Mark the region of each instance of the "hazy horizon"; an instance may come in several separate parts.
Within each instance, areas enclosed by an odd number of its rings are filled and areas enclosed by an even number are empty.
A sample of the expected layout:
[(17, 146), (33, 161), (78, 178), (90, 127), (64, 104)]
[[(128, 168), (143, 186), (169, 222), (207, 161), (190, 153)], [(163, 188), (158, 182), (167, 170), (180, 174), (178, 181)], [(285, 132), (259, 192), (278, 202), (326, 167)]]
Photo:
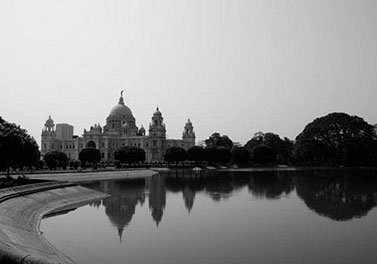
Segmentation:
[(104, 125), (112, 107), (117, 104), (121, 90), (124, 90), (125, 103), (132, 111), (138, 126), (142, 125), (147, 129), (153, 113), (158, 105), (163, 115), (168, 138), (181, 138), (183, 127), (189, 117), (193, 123), (198, 143), (215, 132), (227, 135), (234, 141), (244, 144), (258, 131), (275, 133), (293, 140), (312, 119), (334, 112), (344, 112), (362, 117), (370, 124), (377, 123), (375, 103), (377, 92), (377, 2), (371, 0), (359, 1), (255, 1), (249, 0), (222, 1), (218, 0), (196, 1), (160, 1), (40, 0), (18, 1), (4, 0), (0, 5), (0, 116), (25, 128), (40, 143), (41, 131), (49, 114), (56, 123), (68, 123), (74, 126), (77, 136), (96, 123)]

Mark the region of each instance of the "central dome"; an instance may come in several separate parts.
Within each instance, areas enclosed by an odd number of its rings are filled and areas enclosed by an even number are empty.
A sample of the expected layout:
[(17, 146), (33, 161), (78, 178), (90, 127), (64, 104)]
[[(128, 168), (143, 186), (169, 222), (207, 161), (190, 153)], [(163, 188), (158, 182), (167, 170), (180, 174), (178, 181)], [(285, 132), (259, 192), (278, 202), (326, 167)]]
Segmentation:
[(123, 96), (121, 94), (121, 96), (117, 105), (112, 108), (108, 117), (120, 117), (123, 119), (134, 119), (132, 112), (129, 107), (124, 104)]
[(117, 104), (119, 105), (114, 106), (111, 111), (109, 115), (110, 116), (119, 116), (124, 117), (129, 116), (133, 116), (131, 111), (129, 107), (125, 106), (127, 105)]

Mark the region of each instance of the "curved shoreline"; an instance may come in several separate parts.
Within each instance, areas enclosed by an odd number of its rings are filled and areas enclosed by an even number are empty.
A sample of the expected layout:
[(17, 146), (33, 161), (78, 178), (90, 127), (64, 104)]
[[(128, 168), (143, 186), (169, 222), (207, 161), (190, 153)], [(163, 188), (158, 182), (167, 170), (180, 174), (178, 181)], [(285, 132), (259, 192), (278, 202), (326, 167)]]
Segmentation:
[(28, 175), (29, 178), (35, 179), (49, 180), (53, 182), (48, 182), (19, 186), (10, 188), (0, 189), (0, 263), (23, 263), (36, 264), (69, 263), (71, 264), (75, 262), (58, 250), (42, 236), (39, 227), (42, 218), (46, 215), (63, 210), (68, 210), (93, 201), (103, 199), (109, 195), (80, 186), (72, 182), (81, 182), (101, 180), (120, 179), (133, 179), (150, 177), (158, 172), (147, 170), (138, 170), (136, 171), (124, 171), (93, 173), (83, 173), (63, 174)]

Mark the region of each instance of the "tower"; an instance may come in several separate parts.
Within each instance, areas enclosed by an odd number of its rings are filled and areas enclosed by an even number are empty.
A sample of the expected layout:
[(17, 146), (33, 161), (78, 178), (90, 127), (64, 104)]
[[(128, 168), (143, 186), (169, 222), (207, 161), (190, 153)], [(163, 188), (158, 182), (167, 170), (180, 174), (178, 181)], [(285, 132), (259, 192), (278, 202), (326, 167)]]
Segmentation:
[(192, 123), (189, 118), (186, 124), (185, 123), (184, 130), (182, 136), (183, 144), (185, 149), (187, 150), (192, 147), (195, 146), (195, 132), (194, 132)]
[(47, 152), (51, 150), (54, 150), (55, 146), (54, 147), (54, 142), (56, 139), (56, 133), (54, 127), (55, 127), (54, 122), (51, 117), (50, 115), (49, 117), (46, 121), (44, 127), (44, 129), (42, 129), (41, 138), (41, 154), (43, 155)]
[(152, 121), (150, 124), (149, 129), (149, 133), (147, 155), (147, 160), (150, 161), (158, 161), (163, 160), (164, 151), (166, 136), (166, 128), (164, 122), (163, 124), (163, 119), (162, 114), (159, 110), (158, 106), (155, 112), (152, 117)]

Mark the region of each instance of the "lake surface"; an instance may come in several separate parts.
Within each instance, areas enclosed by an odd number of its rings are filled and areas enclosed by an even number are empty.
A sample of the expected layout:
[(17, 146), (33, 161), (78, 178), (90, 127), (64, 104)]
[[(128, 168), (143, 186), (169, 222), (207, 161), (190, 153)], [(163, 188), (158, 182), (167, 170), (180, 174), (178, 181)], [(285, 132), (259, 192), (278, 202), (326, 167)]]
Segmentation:
[(121, 181), (104, 181), (91, 183), (85, 186), (108, 193), (111, 197), (76, 209), (67, 213), (44, 219), (41, 224), (43, 235), (56, 247), (78, 263), (181, 263), (377, 263), (377, 211), (375, 207), (377, 202), (377, 171), (365, 169), (333, 169), (328, 170), (273, 171), (267, 172), (203, 172), (175, 171), (161, 174), (145, 180)]

